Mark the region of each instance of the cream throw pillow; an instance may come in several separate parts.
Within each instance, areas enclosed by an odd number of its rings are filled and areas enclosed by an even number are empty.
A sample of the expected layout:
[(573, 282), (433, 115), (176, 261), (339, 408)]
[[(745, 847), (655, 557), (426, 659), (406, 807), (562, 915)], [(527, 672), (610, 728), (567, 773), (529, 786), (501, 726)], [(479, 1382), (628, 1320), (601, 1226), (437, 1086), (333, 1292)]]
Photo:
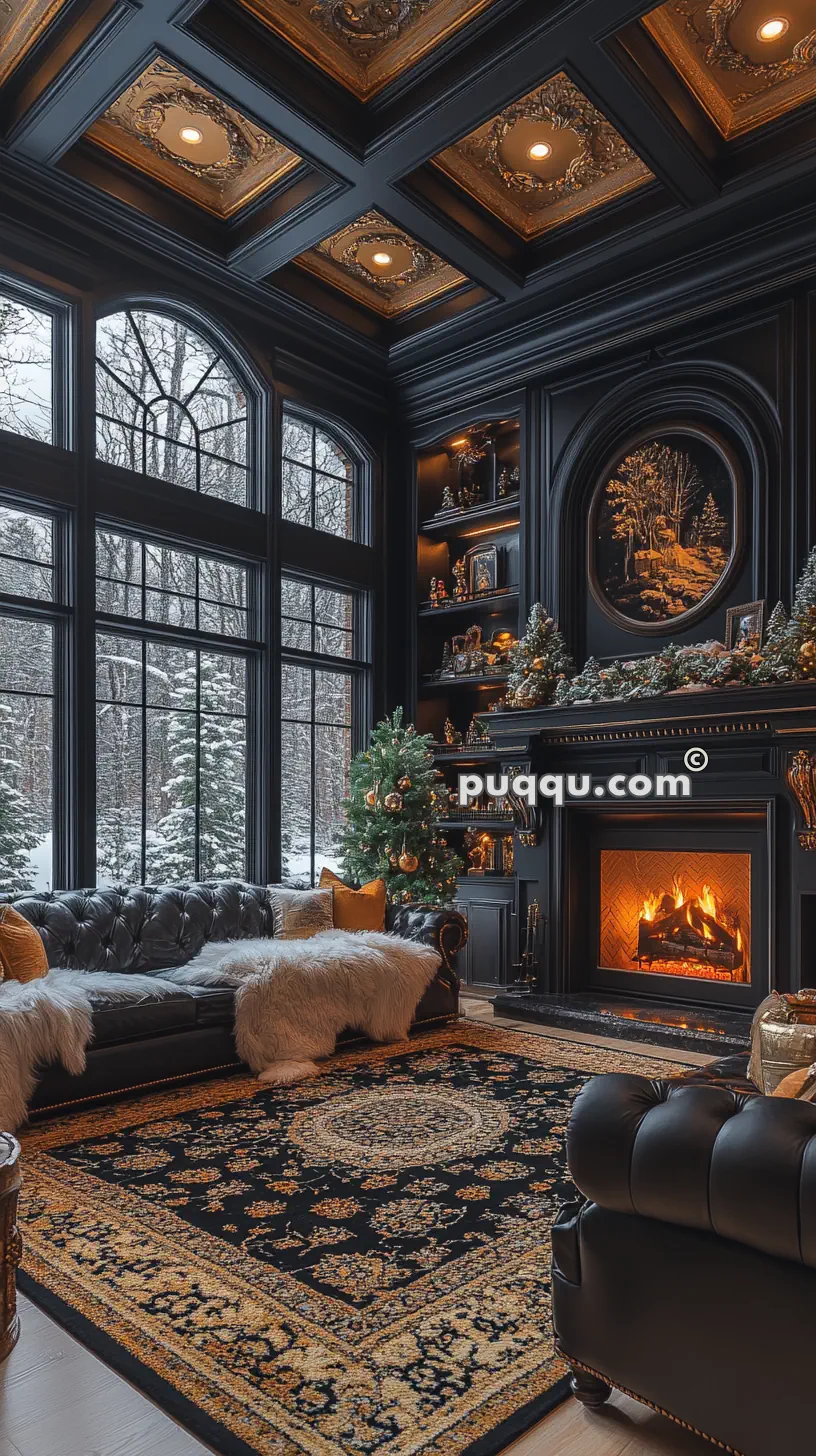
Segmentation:
[(272, 911), (274, 937), (287, 940), (310, 938), (322, 931), (333, 928), (333, 908), (332, 893), (330, 889), (303, 891), (268, 885), (267, 890)]

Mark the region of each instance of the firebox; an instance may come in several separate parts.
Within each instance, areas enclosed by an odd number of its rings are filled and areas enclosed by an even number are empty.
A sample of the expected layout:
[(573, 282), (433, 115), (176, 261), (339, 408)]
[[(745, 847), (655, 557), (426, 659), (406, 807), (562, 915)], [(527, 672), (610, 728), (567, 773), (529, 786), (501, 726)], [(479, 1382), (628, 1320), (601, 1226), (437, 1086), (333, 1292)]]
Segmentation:
[(767, 805), (710, 811), (675, 807), (647, 812), (641, 808), (594, 809), (572, 815), (568, 986), (575, 990), (594, 986), (605, 990), (692, 1003), (751, 1006), (766, 994), (769, 980), (768, 926), (769, 821)]
[(663, 850), (603, 849), (600, 858), (600, 965), (619, 970), (702, 979), (733, 984), (750, 984), (751, 857), (748, 852), (710, 853)]

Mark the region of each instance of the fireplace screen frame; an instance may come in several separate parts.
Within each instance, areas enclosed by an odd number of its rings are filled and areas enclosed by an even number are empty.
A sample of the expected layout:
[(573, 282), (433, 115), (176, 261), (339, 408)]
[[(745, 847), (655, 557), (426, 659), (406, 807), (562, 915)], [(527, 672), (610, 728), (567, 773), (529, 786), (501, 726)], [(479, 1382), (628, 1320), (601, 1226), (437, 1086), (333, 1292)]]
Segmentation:
[[(757, 809), (724, 805), (719, 809), (690, 814), (678, 806), (652, 811), (593, 811), (584, 844), (589, 858), (591, 894), (589, 915), (582, 913), (586, 929), (582, 957), (587, 973), (583, 983), (586, 988), (692, 1003), (751, 1008), (769, 993), (769, 852), (770, 828), (767, 805)], [(693, 976), (665, 974), (634, 966), (629, 971), (600, 965), (601, 933), (601, 851), (610, 849), (633, 851), (658, 850), (682, 853), (737, 853), (750, 855), (750, 983), (719, 981)], [(572, 906), (572, 922), (579, 940), (582, 914), (576, 901)]]

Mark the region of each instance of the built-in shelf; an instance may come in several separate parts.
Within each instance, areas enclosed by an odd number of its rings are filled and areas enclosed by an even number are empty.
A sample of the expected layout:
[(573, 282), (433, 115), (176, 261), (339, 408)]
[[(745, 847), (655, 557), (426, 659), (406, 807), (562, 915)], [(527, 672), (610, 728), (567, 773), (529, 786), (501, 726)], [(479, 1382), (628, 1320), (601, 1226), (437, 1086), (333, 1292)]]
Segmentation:
[(452, 676), (441, 678), (429, 677), (422, 679), (420, 685), (423, 692), (446, 691), (451, 688), (462, 688), (466, 687), (480, 689), (492, 686), (500, 687), (508, 681), (509, 673), (484, 676), (463, 674), (457, 677)]
[(468, 819), (438, 818), (433, 821), (437, 828), (458, 830), (476, 827), (492, 829), (502, 833), (511, 833), (515, 827), (513, 819), (502, 819), (492, 816), (482, 815), (484, 816), (474, 816)]
[(481, 594), (458, 601), (451, 601), (439, 606), (434, 606), (429, 603), (423, 603), (419, 610), (419, 617), (439, 617), (457, 614), (471, 613), (477, 608), (484, 606), (494, 607), (503, 603), (513, 604), (519, 600), (519, 590), (515, 587)]
[(478, 533), (514, 527), (518, 528), (520, 523), (520, 501), (518, 495), (472, 507), (466, 510), (441, 514), (423, 522), (419, 530), (425, 535), (443, 539), (454, 539)]
[[(431, 748), (435, 761), (449, 763), (464, 763), (480, 761), (508, 755), (513, 750), (502, 750), (491, 744), (481, 748), (472, 745), (459, 748), (432, 744)], [(524, 751), (524, 744), (517, 749), (519, 753)]]

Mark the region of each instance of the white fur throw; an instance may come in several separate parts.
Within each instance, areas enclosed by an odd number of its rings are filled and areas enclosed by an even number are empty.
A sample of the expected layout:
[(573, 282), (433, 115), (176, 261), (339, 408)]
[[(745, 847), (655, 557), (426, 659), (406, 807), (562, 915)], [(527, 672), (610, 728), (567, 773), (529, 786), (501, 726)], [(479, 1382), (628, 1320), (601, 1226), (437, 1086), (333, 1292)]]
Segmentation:
[(210, 944), (189, 964), (168, 974), (176, 983), (229, 984), (237, 987), (235, 1034), (238, 1053), (265, 1082), (292, 1083), (317, 1071), (316, 1059), (331, 1055), (340, 1032), (353, 1027), (378, 1043), (405, 1039), (417, 1005), (440, 965), (439, 954), (427, 946), (382, 933), (327, 930), (305, 940), (281, 941), (273, 939), (241, 940), (218, 946)]
[(35, 1086), (37, 1066), (58, 1060), (71, 1075), (80, 1075), (85, 1069), (87, 1048), (92, 1036), (93, 993), (104, 987), (106, 1002), (138, 1002), (148, 997), (171, 994), (174, 987), (157, 985), (151, 976), (120, 973), (101, 976), (75, 971), (57, 969), (49, 972), (47, 976), (27, 983), (5, 981), (0, 986), (0, 1129), (14, 1132), (25, 1119), (29, 1099)]

